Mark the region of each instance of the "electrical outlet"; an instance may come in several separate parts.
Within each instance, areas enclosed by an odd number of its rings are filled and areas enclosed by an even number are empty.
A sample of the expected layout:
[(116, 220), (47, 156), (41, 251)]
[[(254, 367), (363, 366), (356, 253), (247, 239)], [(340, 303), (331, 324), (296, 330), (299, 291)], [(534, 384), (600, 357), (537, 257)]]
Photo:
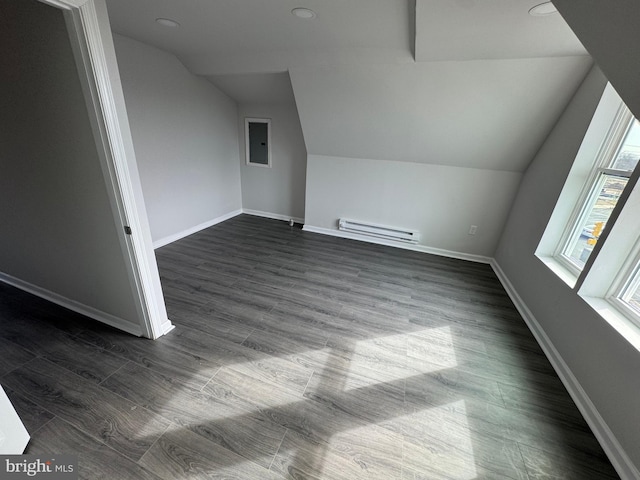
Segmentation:
[(477, 226), (475, 225), (471, 225), (468, 232), (469, 235), (475, 235), (477, 231)]

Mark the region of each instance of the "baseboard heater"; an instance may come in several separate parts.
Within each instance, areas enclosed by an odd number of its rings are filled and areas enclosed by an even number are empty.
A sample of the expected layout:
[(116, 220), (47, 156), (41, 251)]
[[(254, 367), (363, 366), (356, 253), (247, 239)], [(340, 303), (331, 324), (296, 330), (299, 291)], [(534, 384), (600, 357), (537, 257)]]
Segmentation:
[(418, 243), (419, 239), (419, 232), (414, 230), (405, 229), (374, 224), (362, 222), (341, 218), (338, 223), (339, 230), (373, 236), (381, 238), (409, 243)]

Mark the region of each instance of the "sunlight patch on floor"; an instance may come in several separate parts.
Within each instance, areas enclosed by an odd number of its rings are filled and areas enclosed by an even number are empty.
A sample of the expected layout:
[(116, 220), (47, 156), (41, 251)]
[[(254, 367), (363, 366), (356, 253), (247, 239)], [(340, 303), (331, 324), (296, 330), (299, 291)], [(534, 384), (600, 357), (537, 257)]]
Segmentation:
[(465, 402), (461, 400), (437, 407), (416, 411), (403, 417), (398, 420), (406, 434), (403, 443), (403, 463), (405, 472), (412, 472), (416, 479), (441, 478), (460, 480), (472, 480), (478, 476), (471, 432), (466, 414)]
[(325, 442), (310, 441), (290, 431), (286, 435), (273, 465), (275, 470), (283, 474), (295, 472), (302, 478), (343, 479), (377, 479), (384, 480), (401, 477), (402, 435), (372, 424), (336, 432)]
[(351, 353), (349, 357), (341, 352), (348, 369), (348, 377), (345, 383), (345, 390), (364, 387), (379, 383), (400, 382), (405, 378), (434, 372), (444, 369), (455, 368), (458, 364), (450, 327), (445, 326), (436, 328), (427, 329), (409, 334), (401, 334), (358, 341), (353, 344)]

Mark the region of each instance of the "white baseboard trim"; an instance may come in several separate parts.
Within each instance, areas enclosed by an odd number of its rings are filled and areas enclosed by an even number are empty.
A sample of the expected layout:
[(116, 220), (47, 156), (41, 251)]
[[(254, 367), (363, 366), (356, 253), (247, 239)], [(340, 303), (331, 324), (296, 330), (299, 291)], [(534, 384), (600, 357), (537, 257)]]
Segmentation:
[(161, 330), (162, 334), (163, 335), (167, 334), (175, 328), (175, 324), (173, 324), (168, 318), (167, 321), (163, 322), (161, 326)]
[(195, 226), (180, 232), (176, 233), (153, 242), (153, 248), (157, 249), (193, 234), (222, 222), (243, 213), (241, 209), (239, 209), (231, 212)]
[(304, 225), (303, 230), (304, 231), (337, 237), (355, 240), (409, 250), (446, 257), (470, 261), (478, 263), (490, 264), (493, 259), (484, 256), (464, 253), (435, 248), (417, 244), (411, 244), (362, 235), (356, 233), (306, 225)]
[(635, 480), (640, 479), (640, 472), (631, 460), (581, 385), (536, 319), (517, 292), (514, 287), (497, 262), (492, 259), (491, 266), (530, 330), (552, 365), (567, 390), (604, 450), (615, 469), (623, 480)]
[(22, 280), (0, 271), (0, 281), (8, 284), (68, 309), (136, 336), (142, 336), (142, 331), (141, 327), (121, 318), (86, 305), (51, 291)]
[(293, 219), (295, 223), (304, 224), (304, 218), (298, 217), (293, 217), (285, 215), (249, 209), (242, 208), (242, 213), (254, 216), (273, 219), (278, 220), (288, 221), (291, 219)]

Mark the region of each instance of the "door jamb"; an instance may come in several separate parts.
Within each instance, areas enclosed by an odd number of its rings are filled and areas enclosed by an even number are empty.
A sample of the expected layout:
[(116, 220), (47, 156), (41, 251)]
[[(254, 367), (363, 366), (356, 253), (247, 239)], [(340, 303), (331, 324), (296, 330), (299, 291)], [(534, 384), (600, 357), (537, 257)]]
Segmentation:
[(102, 31), (95, 3), (103, 0), (38, 0), (43, 3), (63, 10), (85, 98), (114, 219), (119, 235), (120, 244), (129, 276), (140, 325), (140, 334), (149, 338), (156, 339), (174, 328), (167, 315), (143, 200), (140, 194), (136, 197), (131, 169), (136, 169), (134, 179), (139, 182), (132, 145), (126, 148), (119, 115), (123, 113), (115, 101), (114, 94), (123, 99), (120, 82), (112, 82), (112, 76), (118, 77), (117, 65), (109, 64), (105, 50), (106, 42), (113, 43), (109, 33)]

